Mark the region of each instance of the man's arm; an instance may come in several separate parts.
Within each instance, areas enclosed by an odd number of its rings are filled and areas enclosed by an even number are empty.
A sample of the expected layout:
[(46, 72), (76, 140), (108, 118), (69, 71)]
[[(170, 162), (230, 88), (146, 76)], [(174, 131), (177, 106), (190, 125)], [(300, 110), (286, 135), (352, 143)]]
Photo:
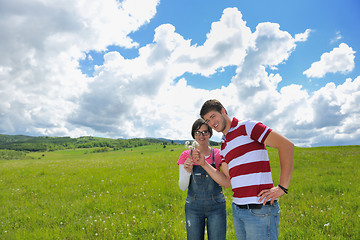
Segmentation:
[[(278, 150), (281, 170), (280, 175), (279, 183), (282, 187), (287, 188), (289, 187), (293, 169), (294, 163), (294, 144), (289, 140), (285, 137), (275, 131), (271, 131), (265, 141), (265, 144)], [(277, 198), (285, 194), (285, 192), (278, 186), (274, 187), (274, 188), (261, 191), (258, 196), (260, 196), (260, 202), (265, 198), (264, 205), (270, 198), (272, 203)]]
[(231, 186), (229, 171), (227, 163), (223, 162), (221, 165), (221, 170), (219, 171), (208, 163), (209, 162), (205, 161), (205, 157), (199, 153), (198, 149), (193, 152), (193, 158), (194, 162), (200, 165), (211, 177), (211, 178), (221, 186), (227, 188)]

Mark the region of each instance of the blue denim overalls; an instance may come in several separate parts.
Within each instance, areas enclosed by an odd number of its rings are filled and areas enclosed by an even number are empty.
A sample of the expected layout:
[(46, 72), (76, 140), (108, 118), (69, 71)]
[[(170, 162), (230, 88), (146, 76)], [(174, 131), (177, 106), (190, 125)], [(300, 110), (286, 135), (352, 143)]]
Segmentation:
[[(207, 226), (208, 240), (219, 240), (226, 239), (226, 201), (221, 186), (214, 181), (202, 167), (198, 165), (193, 165), (193, 171), (190, 177), (190, 182), (188, 187), (188, 191), (185, 208), (187, 235), (187, 240), (204, 240), (205, 223)], [(215, 156), (214, 149), (212, 149), (212, 159), (213, 161), (211, 165), (215, 168)]]

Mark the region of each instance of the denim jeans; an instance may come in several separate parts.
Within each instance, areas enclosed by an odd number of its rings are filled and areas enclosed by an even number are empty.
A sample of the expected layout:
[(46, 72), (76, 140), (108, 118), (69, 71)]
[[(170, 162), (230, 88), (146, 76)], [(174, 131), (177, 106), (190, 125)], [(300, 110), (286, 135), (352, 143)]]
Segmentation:
[(226, 240), (226, 203), (224, 197), (219, 195), (209, 199), (197, 199), (194, 197), (188, 196), (186, 201), (185, 208), (186, 221), (187, 235), (187, 240), (204, 240), (205, 225), (206, 225), (208, 237), (209, 240)]
[(226, 240), (226, 227), (227, 222), (226, 215), (226, 201), (222, 192), (222, 188), (199, 166), (193, 165), (193, 174), (191, 175), (188, 190), (188, 194), (186, 200), (185, 207), (187, 238), (189, 240), (204, 240), (205, 226), (206, 225), (208, 237), (209, 240)]
[(277, 200), (271, 205), (266, 205), (259, 209), (241, 209), (234, 204), (232, 204), (233, 214), (233, 219), (237, 240), (263, 240), (267, 239), (272, 240), (278, 239), (278, 233), (280, 217), (280, 208)]

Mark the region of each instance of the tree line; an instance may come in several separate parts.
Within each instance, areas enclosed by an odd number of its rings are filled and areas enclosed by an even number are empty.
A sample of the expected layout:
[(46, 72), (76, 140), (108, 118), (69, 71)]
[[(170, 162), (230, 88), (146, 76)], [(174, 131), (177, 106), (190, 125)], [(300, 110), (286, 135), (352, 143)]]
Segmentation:
[(130, 148), (148, 145), (162, 144), (164, 146), (174, 141), (161, 140), (153, 138), (144, 138), (122, 139), (115, 139), (86, 136), (77, 138), (63, 137), (50, 137), (44, 136), (36, 137), (20, 135), (4, 135), (0, 134), (0, 149), (1, 149), (30, 152), (36, 152), (51, 151), (68, 149), (85, 148), (94, 148), (98, 147), (103, 148), (110, 148), (114, 150), (117, 150), (125, 148)]

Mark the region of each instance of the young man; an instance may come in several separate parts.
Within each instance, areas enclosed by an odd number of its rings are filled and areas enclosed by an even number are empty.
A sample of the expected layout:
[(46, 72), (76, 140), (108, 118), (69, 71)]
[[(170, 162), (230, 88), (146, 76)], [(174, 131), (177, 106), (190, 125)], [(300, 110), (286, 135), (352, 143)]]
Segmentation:
[[(220, 172), (215, 169), (205, 161), (203, 156), (198, 152), (194, 151), (194, 161), (205, 169), (214, 180), (224, 187), (232, 186), (233, 193), (233, 219), (235, 231), (238, 239), (278, 239), (278, 228), (280, 217), (280, 209), (277, 199), (287, 193), (293, 169), (293, 157), (294, 147), (293, 143), (283, 136), (259, 122), (249, 121), (240, 121), (236, 118), (230, 119), (223, 105), (216, 99), (205, 101), (200, 112), (201, 117), (205, 120), (208, 125), (218, 132), (222, 132), (223, 136), (221, 148), (222, 163)], [(266, 145), (278, 149), (281, 170), (279, 184), (274, 187), (273, 184), (269, 160), (266, 148)]]

